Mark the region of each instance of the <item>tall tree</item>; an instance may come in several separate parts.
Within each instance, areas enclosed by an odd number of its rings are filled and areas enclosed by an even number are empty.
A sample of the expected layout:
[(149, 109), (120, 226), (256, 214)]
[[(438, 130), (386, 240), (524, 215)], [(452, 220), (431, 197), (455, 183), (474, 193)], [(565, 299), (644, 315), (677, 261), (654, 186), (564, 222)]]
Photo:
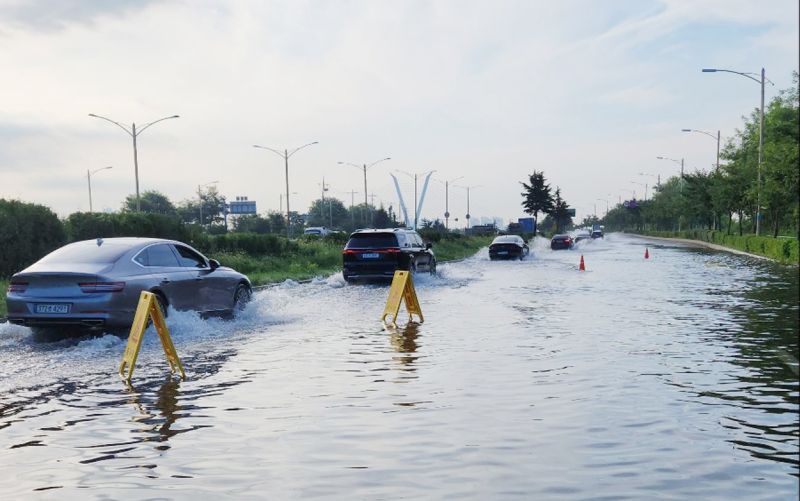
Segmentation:
[[(183, 220), (188, 223), (193, 223), (198, 222), (202, 224), (218, 223), (223, 221), (226, 201), (225, 197), (220, 194), (215, 186), (211, 186), (200, 193), (200, 200), (196, 199), (185, 200), (178, 205), (177, 209), (178, 213)], [(200, 219), (202, 211), (202, 222)]]
[(556, 232), (559, 233), (563, 230), (568, 228), (572, 223), (572, 219), (568, 212), (569, 206), (567, 202), (561, 197), (560, 188), (557, 186), (553, 200), (552, 208), (548, 212), (555, 222), (556, 228)]
[[(141, 212), (169, 215), (174, 215), (178, 213), (175, 206), (168, 197), (160, 192), (153, 190), (148, 190), (141, 193), (140, 200)], [(136, 197), (134, 193), (126, 197), (122, 205), (122, 212), (136, 212)]]
[(532, 215), (538, 223), (538, 216), (539, 212), (548, 213), (553, 210), (553, 199), (550, 190), (550, 186), (546, 183), (542, 172), (538, 172), (534, 171), (529, 177), (529, 183), (521, 182), (524, 190), (521, 194), (523, 198), (522, 205), (526, 213)]
[(322, 226), (330, 228), (343, 228), (349, 226), (351, 223), (350, 215), (347, 209), (341, 201), (335, 198), (328, 197), (324, 201), (321, 199), (314, 200), (309, 208), (306, 223), (307, 226)]

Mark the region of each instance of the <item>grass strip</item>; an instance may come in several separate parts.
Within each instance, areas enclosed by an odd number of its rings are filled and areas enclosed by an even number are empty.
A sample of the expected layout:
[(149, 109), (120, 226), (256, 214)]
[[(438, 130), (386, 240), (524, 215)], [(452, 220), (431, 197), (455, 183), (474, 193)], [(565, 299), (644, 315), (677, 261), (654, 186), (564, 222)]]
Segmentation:
[(740, 236), (735, 234), (728, 235), (725, 231), (695, 230), (688, 230), (686, 231), (651, 231), (641, 232), (641, 234), (659, 237), (678, 238), (707, 242), (769, 258), (784, 264), (798, 265), (800, 258), (800, 251), (797, 238), (776, 238), (763, 236), (749, 235)]

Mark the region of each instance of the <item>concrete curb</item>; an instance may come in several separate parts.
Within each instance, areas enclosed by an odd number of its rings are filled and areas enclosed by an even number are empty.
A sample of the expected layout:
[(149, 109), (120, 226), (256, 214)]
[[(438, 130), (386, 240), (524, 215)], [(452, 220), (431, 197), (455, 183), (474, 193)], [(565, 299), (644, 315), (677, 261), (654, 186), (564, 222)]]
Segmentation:
[(630, 236), (642, 239), (644, 239), (680, 243), (689, 246), (707, 248), (714, 250), (752, 257), (757, 259), (764, 260), (780, 264), (780, 262), (768, 257), (750, 253), (741, 250), (703, 241), (687, 239), (666, 237), (660, 237), (628, 233), (624, 234)]

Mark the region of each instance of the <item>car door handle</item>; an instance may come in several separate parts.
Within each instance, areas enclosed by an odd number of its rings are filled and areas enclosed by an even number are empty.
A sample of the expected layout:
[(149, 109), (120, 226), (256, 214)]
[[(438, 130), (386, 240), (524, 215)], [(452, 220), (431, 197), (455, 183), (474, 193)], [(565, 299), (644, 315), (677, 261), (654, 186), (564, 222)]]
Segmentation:
[(170, 280), (165, 278), (163, 279), (162, 279), (160, 283), (164, 285), (169, 284), (170, 282)]
[(201, 277), (195, 277), (195, 279), (193, 280), (197, 281), (201, 281), (204, 279)]

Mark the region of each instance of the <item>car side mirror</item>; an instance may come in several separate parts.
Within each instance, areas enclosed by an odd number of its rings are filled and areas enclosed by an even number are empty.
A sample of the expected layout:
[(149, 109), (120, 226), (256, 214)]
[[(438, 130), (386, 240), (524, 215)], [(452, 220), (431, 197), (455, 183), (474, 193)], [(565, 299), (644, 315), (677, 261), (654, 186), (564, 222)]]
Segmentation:
[(425, 244), (425, 249), (428, 250), (432, 248), (432, 243), (429, 242)]
[(221, 266), (219, 262), (220, 261), (218, 261), (214, 259), (209, 259), (209, 266), (212, 271), (220, 267)]

